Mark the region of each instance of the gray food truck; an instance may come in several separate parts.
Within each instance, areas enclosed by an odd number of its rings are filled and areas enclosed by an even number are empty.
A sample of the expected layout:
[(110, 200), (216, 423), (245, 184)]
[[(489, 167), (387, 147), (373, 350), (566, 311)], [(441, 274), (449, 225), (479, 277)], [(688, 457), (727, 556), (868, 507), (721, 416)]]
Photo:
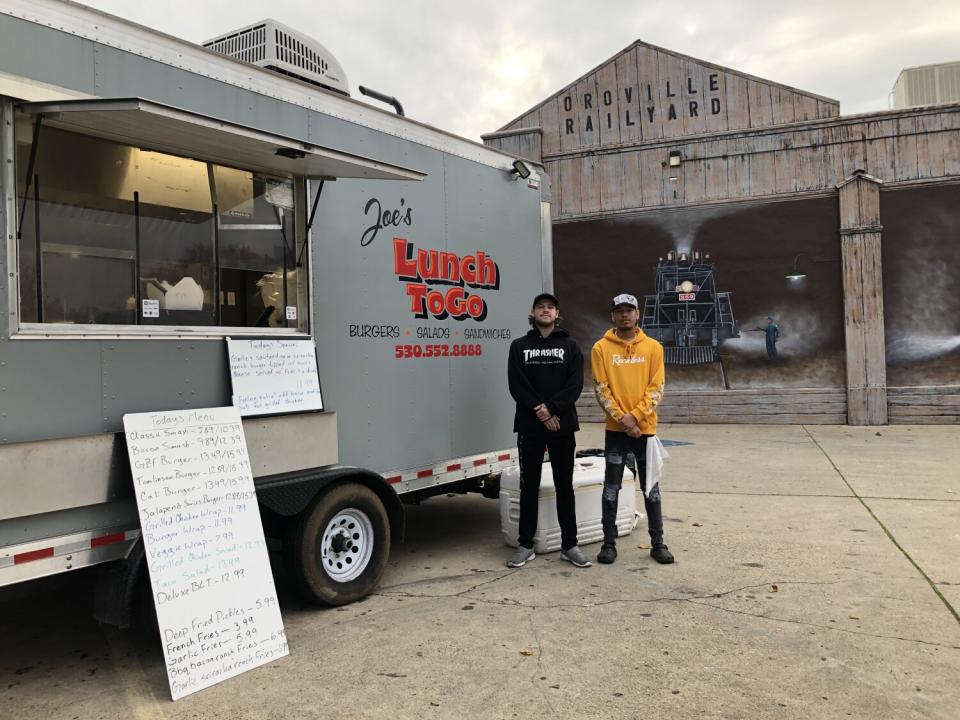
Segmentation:
[(1, 0), (0, 10), (0, 136), (3, 237), (0, 324), (0, 586), (101, 563), (96, 614), (122, 625), (143, 552), (122, 424), (124, 413), (212, 407), (232, 404), (226, 338), (298, 339), (315, 343), (324, 410), (244, 419), (244, 428), (265, 532), (299, 591), (313, 602), (343, 605), (372, 591), (403, 525), (403, 503), (450, 491), (482, 490), (489, 477), (516, 461), (505, 373), (508, 342), (526, 330), (528, 303), (550, 280), (548, 181), (537, 166), (349, 97), (345, 72), (321, 45), (276, 22), (266, 21), (196, 45), (63, 0)]

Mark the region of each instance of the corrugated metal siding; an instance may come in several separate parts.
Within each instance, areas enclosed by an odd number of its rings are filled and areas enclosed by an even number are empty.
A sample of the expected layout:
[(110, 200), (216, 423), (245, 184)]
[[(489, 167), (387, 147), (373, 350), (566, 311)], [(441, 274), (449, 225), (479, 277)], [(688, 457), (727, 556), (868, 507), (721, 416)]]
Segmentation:
[(894, 104), (896, 108), (960, 102), (960, 62), (906, 69), (902, 72), (894, 88)]
[(960, 63), (949, 65), (938, 68), (938, 78), (940, 89), (940, 102), (960, 102)]
[(922, 68), (916, 70), (911, 73), (907, 88), (908, 89), (907, 96), (908, 102), (912, 105), (918, 105), (935, 104), (937, 100), (936, 76), (935, 69), (931, 68)]

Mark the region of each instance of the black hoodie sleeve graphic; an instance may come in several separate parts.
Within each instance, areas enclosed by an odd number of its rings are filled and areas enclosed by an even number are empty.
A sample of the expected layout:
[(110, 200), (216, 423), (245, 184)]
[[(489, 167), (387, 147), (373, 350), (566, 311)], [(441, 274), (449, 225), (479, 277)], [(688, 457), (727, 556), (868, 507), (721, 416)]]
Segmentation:
[(522, 407), (532, 409), (540, 405), (543, 401), (523, 371), (523, 366), (521, 358), (521, 348), (516, 340), (511, 345), (508, 357), (508, 383), (511, 396)]
[(573, 408), (582, 391), (584, 372), (584, 359), (579, 347), (576, 342), (570, 342), (568, 347), (570, 348), (570, 358), (566, 365), (567, 372), (564, 386), (547, 401), (546, 405), (553, 415), (562, 415)]

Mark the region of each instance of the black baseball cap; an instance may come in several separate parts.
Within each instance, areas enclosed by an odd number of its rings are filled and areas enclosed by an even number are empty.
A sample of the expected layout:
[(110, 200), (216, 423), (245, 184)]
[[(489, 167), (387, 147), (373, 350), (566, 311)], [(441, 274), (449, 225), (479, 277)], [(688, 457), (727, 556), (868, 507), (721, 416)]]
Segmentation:
[(560, 304), (557, 298), (553, 294), (549, 293), (541, 293), (534, 298), (533, 302), (531, 307), (535, 307), (541, 300), (548, 300), (554, 304), (559, 309)]

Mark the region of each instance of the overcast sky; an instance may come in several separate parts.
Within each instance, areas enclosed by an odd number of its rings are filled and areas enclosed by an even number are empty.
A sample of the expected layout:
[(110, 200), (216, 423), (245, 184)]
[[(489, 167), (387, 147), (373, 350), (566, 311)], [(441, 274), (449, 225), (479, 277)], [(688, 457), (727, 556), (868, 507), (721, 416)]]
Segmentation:
[(842, 115), (885, 109), (898, 72), (905, 67), (960, 60), (960, 0), (870, 0), (725, 0), (676, 2), (671, 0), (520, 0), (470, 3), (421, 0), (369, 0), (313, 2), (302, 0), (159, 0), (135, 4), (125, 0), (90, 0), (85, 4), (194, 42), (270, 17), (298, 29), (324, 44), (343, 65), (353, 96), (363, 99), (356, 87), (362, 84), (397, 97), (410, 117), (477, 140), (481, 133), (494, 131), (638, 39), (714, 63), (839, 100)]

